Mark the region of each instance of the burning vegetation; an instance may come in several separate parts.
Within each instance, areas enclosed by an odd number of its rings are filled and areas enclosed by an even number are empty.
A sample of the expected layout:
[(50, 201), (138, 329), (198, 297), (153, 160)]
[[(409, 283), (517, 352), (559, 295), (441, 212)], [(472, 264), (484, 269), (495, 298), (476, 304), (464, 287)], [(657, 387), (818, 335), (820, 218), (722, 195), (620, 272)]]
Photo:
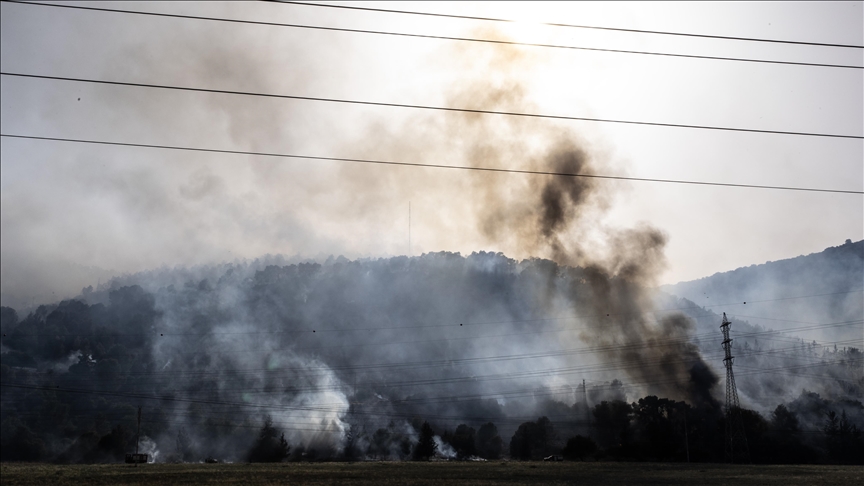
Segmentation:
[[(687, 301), (675, 301), (672, 312), (657, 303), (671, 299), (653, 291), (665, 263), (666, 234), (646, 223), (630, 228), (611, 227), (604, 221), (618, 185), (591, 176), (620, 172), (599, 148), (557, 125), (522, 119), (450, 113), (440, 118), (420, 118), (396, 134), (377, 126), (373, 146), (352, 147), (369, 158), (419, 161), (442, 156), (477, 167), (509, 166), (562, 174), (519, 176), (471, 172), (440, 194), (465, 193), (470, 200), (461, 216), (486, 243), (528, 258), (515, 260), (498, 253), (427, 253), (417, 257), (289, 262), (279, 256), (243, 263), (149, 272), (117, 278), (72, 300), (38, 307), (21, 320), (12, 308), (2, 309), (2, 460), (115, 463), (131, 450), (137, 406), (143, 406), (141, 430), (150, 454), (159, 461), (471, 460), (556, 458), (685, 461), (724, 461), (722, 393), (719, 387), (719, 317)], [(824, 366), (798, 397), (783, 404), (773, 396), (752, 396), (742, 413), (752, 458), (757, 462), (860, 462), (863, 457), (860, 429), (864, 424), (860, 351), (853, 348), (822, 355)], [(449, 96), (455, 106), (479, 103), (485, 109), (530, 111), (517, 75), (527, 62), (516, 50), (503, 48), (468, 57), (484, 75), (463, 84)], [(366, 194), (407, 191), (421, 183), (442, 188), (452, 180), (423, 177), (428, 169), (373, 178), (363, 166), (342, 170), (340, 178), (363, 185)], [(738, 347), (736, 353), (756, 356), (766, 365), (805, 359), (799, 356), (762, 354)], [(436, 147), (454, 146), (457, 153), (441, 154)], [(363, 212), (367, 202), (359, 195), (355, 211)], [(444, 222), (435, 231), (456, 233)], [(746, 379), (768, 381), (766, 376), (752, 374)]]
[[(546, 259), (517, 262), (495, 254), (441, 254), (362, 261), (335, 260), (321, 264), (249, 264), (197, 269), (197, 273), (170, 271), (128, 277), (154, 287), (152, 291), (117, 280), (78, 299), (38, 308), (20, 321), (12, 308), (2, 308), (2, 459), (71, 462), (116, 462), (135, 449), (136, 406), (143, 405), (141, 449), (158, 461), (370, 460), (540, 458), (723, 461), (723, 419), (716, 370), (720, 369), (719, 334), (706, 338), (695, 329), (717, 328), (716, 316), (705, 317), (703, 308), (678, 302), (696, 317), (674, 314), (655, 322), (577, 304), (596, 300), (598, 294), (617, 300), (635, 290), (613, 277), (597, 289), (598, 270), (560, 266)], [(856, 348), (835, 350), (796, 345), (786, 351), (768, 350), (752, 338), (736, 341), (735, 355), (766, 369), (821, 360), (820, 379), (802, 377), (811, 389), (778, 406), (768, 395), (745, 400), (744, 423), (754, 462), (860, 462), (862, 407), (860, 400), (860, 353)], [(738, 383), (769, 382), (772, 376), (742, 373)], [(623, 323), (657, 329), (644, 334), (627, 334)]]

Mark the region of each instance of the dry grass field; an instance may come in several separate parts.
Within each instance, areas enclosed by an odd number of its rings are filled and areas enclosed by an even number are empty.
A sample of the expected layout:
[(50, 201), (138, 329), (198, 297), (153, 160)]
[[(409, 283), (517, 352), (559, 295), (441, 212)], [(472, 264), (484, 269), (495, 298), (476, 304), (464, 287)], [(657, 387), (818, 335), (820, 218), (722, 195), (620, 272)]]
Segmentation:
[(355, 463), (215, 464), (156, 464), (136, 466), (126, 465), (62, 465), (7, 463), (0, 465), (3, 486), (22, 485), (183, 485), (192, 484), (257, 485), (298, 484), (311, 485), (354, 484), (382, 485), (411, 484), (457, 484), (465, 486), (497, 484), (520, 485), (574, 484), (585, 485), (640, 484), (661, 485), (754, 485), (767, 486), (864, 484), (864, 468), (853, 466), (740, 466), (713, 464), (606, 463), (453, 462), (361, 462)]

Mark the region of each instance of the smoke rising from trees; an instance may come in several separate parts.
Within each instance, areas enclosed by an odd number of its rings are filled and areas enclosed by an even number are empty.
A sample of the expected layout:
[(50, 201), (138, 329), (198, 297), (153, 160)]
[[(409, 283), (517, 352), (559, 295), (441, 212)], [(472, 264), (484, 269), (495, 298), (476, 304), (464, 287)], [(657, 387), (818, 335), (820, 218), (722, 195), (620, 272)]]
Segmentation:
[[(22, 319), (4, 308), (3, 401), (3, 441), (25, 459), (97, 460), (96, 452), (113, 461), (129, 445), (134, 403), (149, 404), (145, 433), (159, 446), (161, 457), (175, 449), (179, 461), (193, 455), (240, 461), (331, 458), (426, 459), (443, 450), (443, 436), (456, 455), (495, 458), (508, 451), (511, 457), (536, 458), (561, 451), (570, 437), (591, 435), (610, 456), (640, 456), (693, 408), (694, 453), (709, 461), (716, 440), (715, 427), (719, 416), (718, 361), (708, 362), (697, 335), (699, 320), (682, 312), (663, 312), (653, 288), (665, 264), (665, 233), (647, 224), (618, 229), (607, 220), (620, 185), (585, 177), (521, 176), (463, 172), (427, 178), (431, 170), (403, 171), (348, 165), (335, 170), (335, 181), (317, 180), (297, 200), (309, 205), (336, 193), (353, 203), (337, 220), (311, 219), (310, 225), (365, 224), (374, 208), (404, 200), (425, 184), (432, 199), (458, 195), (463, 206), (447, 206), (428, 218), (425, 230), (443, 241), (474, 241), (519, 257), (511, 260), (502, 252), (428, 253), (415, 257), (288, 262), (280, 259), (159, 271), (126, 276), (85, 292), (77, 299), (40, 307)], [(350, 145), (353, 154), (382, 159), (428, 161), (441, 159), (478, 166), (505, 166), (587, 175), (621, 171), (603, 148), (554, 123), (470, 114), (414, 117), (397, 129), (372, 124), (365, 139)], [(478, 55), (463, 53), (476, 71), (448, 95), (453, 104), (474, 103), (489, 109), (532, 111), (517, 74), (532, 62), (516, 49), (502, 48)], [(231, 125), (232, 136), (252, 147), (279, 136), (279, 130), (258, 130), (268, 123), (243, 110)], [(203, 174), (180, 193), (192, 200), (215, 200), (230, 192), (224, 183)], [(590, 409), (581, 409), (579, 381), (587, 375), (592, 385)], [(832, 400), (821, 409), (844, 407), (859, 421), (861, 405)], [(662, 453), (679, 459), (682, 441), (675, 437)], [(778, 430), (794, 429), (782, 411), (775, 414)], [(218, 68), (218, 57), (204, 56), (204, 73)], [(474, 436), (475, 451), (471, 451), (465, 436)], [(840, 437), (839, 420), (831, 435)]]

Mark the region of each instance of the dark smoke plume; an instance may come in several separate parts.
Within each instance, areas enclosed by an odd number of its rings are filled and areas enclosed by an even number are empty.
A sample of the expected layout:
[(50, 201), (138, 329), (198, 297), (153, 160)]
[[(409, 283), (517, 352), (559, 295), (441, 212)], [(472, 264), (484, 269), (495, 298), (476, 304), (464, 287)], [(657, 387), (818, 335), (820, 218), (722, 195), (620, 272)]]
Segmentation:
[[(663, 232), (646, 224), (626, 229), (604, 227), (603, 218), (617, 187), (614, 182), (579, 176), (532, 176), (526, 182), (506, 181), (481, 175), (473, 178), (471, 190), (483, 194), (483, 200), (475, 205), (479, 230), (493, 243), (509, 239), (518, 250), (550, 258), (559, 264), (581, 268), (582, 279), (570, 289), (569, 302), (574, 314), (594, 316), (584, 320), (587, 329), (579, 335), (583, 342), (602, 347), (611, 361), (630, 365), (628, 374), (637, 383), (650, 383), (650, 392), (688, 400), (700, 405), (717, 406), (711, 392), (719, 380), (690, 339), (694, 326), (688, 317), (678, 314), (655, 318), (651, 290), (665, 265), (664, 247), (667, 239)], [(536, 120), (478, 118), (470, 115), (452, 116), (446, 121), (453, 137), (458, 132), (465, 140), (465, 157), (477, 166), (506, 166), (578, 175), (613, 174), (617, 168), (572, 131)], [(529, 112), (533, 110), (520, 84), (514, 81), (526, 63), (521, 54), (503, 46), (489, 57), (487, 68), (494, 73), (461, 85), (453, 96), (454, 103), (481, 98), (486, 108)], [(531, 149), (529, 140), (541, 140), (539, 151)], [(522, 142), (505, 139), (511, 133), (517, 133)]]

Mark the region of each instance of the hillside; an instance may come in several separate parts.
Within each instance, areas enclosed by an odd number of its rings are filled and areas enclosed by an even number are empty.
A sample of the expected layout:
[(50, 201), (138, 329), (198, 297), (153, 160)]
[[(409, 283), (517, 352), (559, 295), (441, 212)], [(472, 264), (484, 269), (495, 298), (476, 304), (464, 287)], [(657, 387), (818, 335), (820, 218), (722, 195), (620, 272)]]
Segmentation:
[(845, 344), (860, 347), (864, 308), (864, 240), (853, 243), (847, 240), (845, 244), (828, 248), (821, 252), (737, 269), (692, 281), (662, 286), (660, 290), (678, 297), (687, 299), (718, 312), (724, 312), (763, 326), (779, 330), (796, 328), (816, 324), (821, 327), (806, 331), (795, 331), (798, 335), (809, 340), (840, 342), (841, 347)]
[[(700, 462), (723, 460), (717, 436), (723, 393), (723, 355), (719, 325), (724, 309), (649, 291), (623, 276), (604, 274), (602, 269), (561, 266), (549, 260), (513, 260), (497, 253), (442, 254), (352, 261), (340, 257), (320, 263), (278, 264), (255, 263), (156, 271), (118, 278), (96, 289), (86, 288), (79, 298), (41, 306), (25, 315), (0, 306), (1, 460), (120, 462), (135, 436), (137, 406), (144, 406), (147, 418), (142, 427), (142, 448), (158, 460), (252, 460), (269, 450), (283, 459), (289, 446), (296, 461), (305, 457), (407, 459), (427, 422), (451, 446), (476, 432), (483, 457), (496, 459), (509, 448), (511, 457), (546, 457), (563, 449), (563, 441), (524, 449), (534, 431), (555, 431), (562, 438), (592, 435), (603, 450), (616, 454), (619, 434), (610, 432), (614, 409), (622, 413), (621, 423), (633, 428), (639, 446), (621, 450), (625, 457), (683, 461), (687, 453)], [(767, 418), (782, 403), (808, 433), (796, 450), (822, 447), (821, 427), (828, 411), (864, 427), (860, 351), (810, 345), (732, 314), (736, 376), (742, 404)], [(687, 410), (691, 444), (685, 452), (678, 422), (666, 422), (664, 434), (647, 435), (653, 417), (666, 416), (660, 409)], [(779, 461), (768, 436), (762, 443), (753, 438), (754, 455), (761, 461)], [(846, 457), (827, 450), (807, 455), (812, 460)], [(652, 437), (674, 437), (674, 447), (659, 448)], [(754, 415), (768, 431), (769, 419)], [(457, 454), (441, 446), (446, 458)]]

